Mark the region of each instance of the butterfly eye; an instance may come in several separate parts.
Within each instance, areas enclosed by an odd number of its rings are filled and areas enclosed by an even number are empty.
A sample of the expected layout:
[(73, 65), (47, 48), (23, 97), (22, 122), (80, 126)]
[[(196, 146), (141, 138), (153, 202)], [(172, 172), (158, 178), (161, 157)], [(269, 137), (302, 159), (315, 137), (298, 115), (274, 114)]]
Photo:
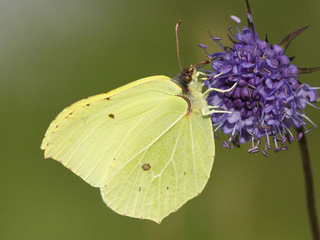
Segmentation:
[(190, 83), (192, 81), (192, 77), (188, 75), (186, 75), (185, 78), (185, 82)]
[(186, 83), (190, 83), (192, 81), (192, 77), (194, 69), (194, 67), (189, 67), (188, 69), (184, 69), (184, 72), (182, 73), (184, 76), (184, 80)]

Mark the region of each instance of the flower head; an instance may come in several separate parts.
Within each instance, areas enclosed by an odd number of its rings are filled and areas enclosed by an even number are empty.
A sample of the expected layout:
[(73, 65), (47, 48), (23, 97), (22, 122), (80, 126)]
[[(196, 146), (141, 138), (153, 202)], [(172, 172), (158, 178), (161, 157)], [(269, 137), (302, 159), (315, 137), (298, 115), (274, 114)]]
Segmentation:
[(255, 30), (255, 26), (253, 22), (249, 5), (247, 4), (248, 26), (240, 30), (238, 26), (240, 19), (234, 16), (230, 18), (236, 22), (237, 35), (230, 33), (233, 44), (232, 48), (224, 47), (220, 42), (220, 38), (211, 36), (214, 41), (222, 48), (222, 52), (208, 53), (205, 45), (199, 44), (205, 51), (208, 57), (212, 59), (212, 67), (213, 71), (209, 71), (209, 75), (206, 84), (207, 88), (230, 89), (236, 82), (236, 87), (229, 92), (223, 93), (212, 91), (207, 99), (208, 104), (219, 107), (219, 109), (233, 113), (212, 113), (212, 120), (215, 132), (221, 130), (225, 134), (230, 135), (228, 142), (223, 143), (223, 147), (232, 148), (229, 142), (233, 142), (237, 147), (241, 143), (252, 142), (252, 146), (249, 150), (250, 153), (258, 152), (262, 138), (266, 138), (264, 147), (259, 150), (267, 157), (266, 149), (271, 149), (273, 144), (275, 152), (286, 149), (285, 142), (297, 140), (289, 128), (305, 129), (298, 134), (298, 138), (311, 129), (306, 129), (307, 120), (316, 126), (306, 115), (304, 111), (307, 104), (313, 106), (312, 102), (317, 102), (317, 92), (307, 84), (299, 82), (299, 74), (317, 70), (320, 68), (298, 68), (290, 62), (294, 59), (286, 56), (285, 52), (290, 42), (307, 27), (302, 28), (290, 34), (278, 44), (269, 45), (268, 40), (261, 40)]

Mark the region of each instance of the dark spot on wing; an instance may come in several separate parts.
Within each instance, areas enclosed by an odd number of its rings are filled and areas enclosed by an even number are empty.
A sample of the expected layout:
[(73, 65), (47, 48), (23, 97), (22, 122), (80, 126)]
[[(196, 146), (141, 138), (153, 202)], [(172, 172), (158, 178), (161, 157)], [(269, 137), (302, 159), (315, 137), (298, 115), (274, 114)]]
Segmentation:
[(146, 163), (142, 165), (142, 169), (145, 171), (149, 170), (151, 167), (152, 166), (148, 163)]
[(167, 189), (168, 191), (169, 187), (168, 185), (166, 189)]
[(114, 114), (109, 114), (109, 117), (113, 119), (114, 119), (115, 115), (114, 117)]
[(186, 175), (186, 172), (184, 172), (184, 175)]
[(141, 190), (141, 186), (139, 186), (139, 193)]
[(89, 103), (87, 104), (86, 105), (86, 106), (90, 106), (90, 103)]
[(108, 97), (104, 99), (109, 100), (110, 100), (110, 97)]

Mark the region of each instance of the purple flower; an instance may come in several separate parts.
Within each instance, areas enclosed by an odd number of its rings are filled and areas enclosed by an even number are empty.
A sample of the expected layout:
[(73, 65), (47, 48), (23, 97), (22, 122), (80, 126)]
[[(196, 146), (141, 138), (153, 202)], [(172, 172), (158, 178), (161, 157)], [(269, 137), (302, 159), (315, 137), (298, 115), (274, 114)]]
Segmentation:
[[(252, 142), (252, 148), (248, 149), (249, 153), (255, 153), (260, 151), (267, 157), (266, 151), (274, 146), (274, 151), (278, 152), (288, 148), (283, 144), (296, 140), (290, 128), (303, 129), (304, 133), (309, 132), (305, 125), (309, 122), (317, 127), (306, 115), (304, 110), (307, 105), (315, 106), (311, 102), (316, 102), (318, 95), (314, 88), (305, 83), (299, 81), (299, 74), (316, 71), (320, 68), (299, 68), (290, 63), (293, 59), (286, 56), (285, 52), (290, 42), (307, 27), (302, 28), (290, 34), (282, 40), (279, 45), (270, 45), (267, 40), (260, 40), (253, 23), (250, 8), (247, 3), (247, 14), (249, 27), (244, 27), (241, 31), (238, 26), (240, 19), (234, 16), (230, 18), (236, 22), (237, 35), (230, 33), (233, 44), (232, 48), (222, 46), (220, 38), (211, 36), (214, 41), (222, 48), (222, 52), (208, 53), (204, 44), (199, 45), (212, 61), (211, 66), (214, 71), (210, 71), (206, 83), (207, 88), (230, 89), (236, 82), (236, 87), (225, 93), (213, 91), (208, 96), (207, 101), (209, 105), (218, 106), (220, 110), (229, 111), (233, 113), (212, 113), (212, 120), (215, 132), (220, 131), (230, 136), (228, 141), (223, 143), (224, 147), (231, 148), (230, 141), (237, 146), (241, 143)], [(260, 143), (265, 137), (265, 146), (261, 148)], [(302, 136), (300, 132), (298, 139)]]

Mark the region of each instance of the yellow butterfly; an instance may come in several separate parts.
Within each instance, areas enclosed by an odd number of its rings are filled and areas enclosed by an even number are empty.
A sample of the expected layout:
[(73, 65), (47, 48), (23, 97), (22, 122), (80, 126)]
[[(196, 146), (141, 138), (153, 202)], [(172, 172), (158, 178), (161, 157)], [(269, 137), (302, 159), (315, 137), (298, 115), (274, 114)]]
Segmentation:
[(214, 143), (213, 132), (210, 114), (217, 111), (212, 107), (207, 107), (206, 97), (209, 92), (216, 89), (209, 89), (202, 94), (203, 82), (194, 66), (190, 66), (175, 77), (171, 79), (165, 76), (154, 76), (141, 79), (111, 91), (81, 100), (64, 109), (49, 126), (42, 143), (41, 149), (45, 150), (45, 158), (51, 158), (60, 162), (92, 186), (99, 188), (104, 202), (112, 209), (119, 214), (143, 219), (149, 219), (160, 223), (162, 219), (179, 208), (192, 198), (200, 194), (204, 188), (209, 178), (214, 158)]

